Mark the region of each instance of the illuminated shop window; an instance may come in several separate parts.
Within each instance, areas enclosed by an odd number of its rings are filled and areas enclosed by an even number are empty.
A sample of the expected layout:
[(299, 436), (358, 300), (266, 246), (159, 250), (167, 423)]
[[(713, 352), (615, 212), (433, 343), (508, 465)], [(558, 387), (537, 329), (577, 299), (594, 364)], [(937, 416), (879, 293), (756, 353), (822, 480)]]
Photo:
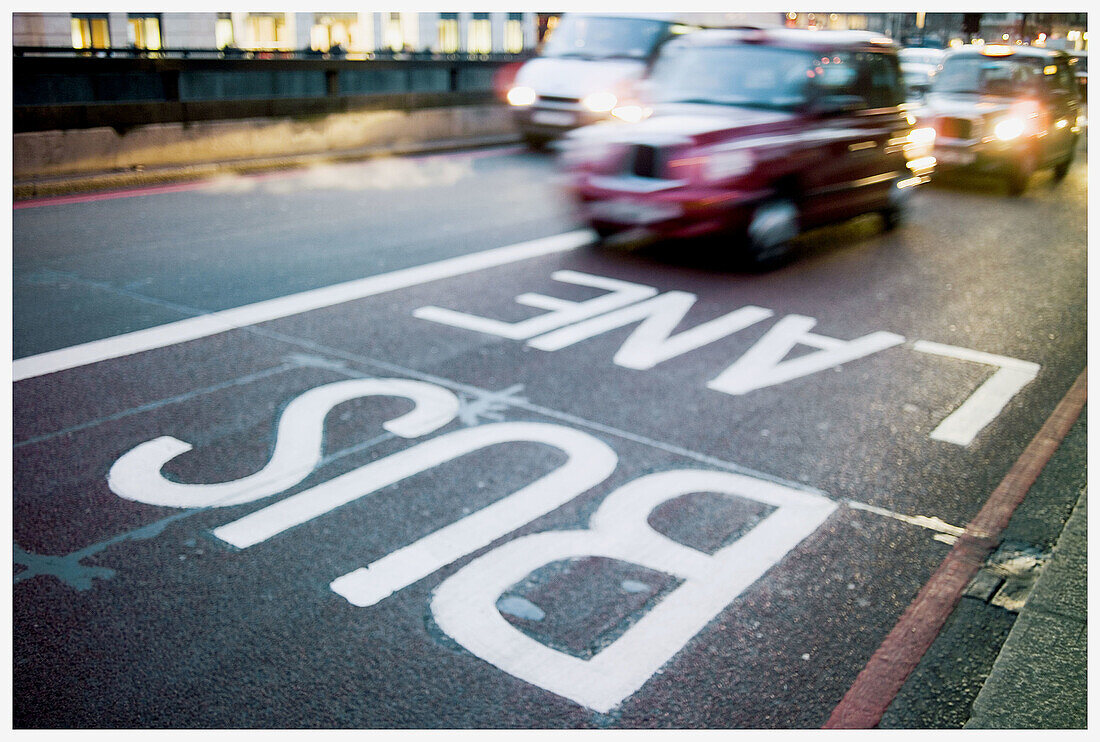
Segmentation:
[(419, 40), (419, 13), (404, 12), (400, 13), (387, 13), (384, 31), (384, 41), (385, 47), (395, 52), (416, 50), (420, 47)]
[(401, 51), (404, 46), (404, 37), (402, 19), (402, 13), (391, 12), (387, 14), (387, 18), (384, 35), (385, 46), (393, 51)]
[(73, 47), (78, 49), (99, 48), (103, 49), (110, 48), (110, 39), (107, 18), (106, 14), (74, 14), (71, 19), (71, 35)]
[(457, 52), (459, 48), (459, 38), (458, 13), (441, 13), (438, 23), (438, 47), (440, 52), (449, 54)]
[(510, 13), (506, 23), (504, 37), (504, 51), (511, 53), (520, 53), (524, 48), (524, 34), (522, 17), (522, 13)]
[(233, 23), (229, 13), (218, 13), (215, 23), (215, 38), (216, 48), (221, 49), (235, 45), (235, 41), (233, 27)]
[(350, 39), (350, 44), (349, 51), (355, 53), (361, 53), (371, 52), (375, 50), (373, 27), (373, 23), (369, 17), (357, 21), (349, 27)]
[(249, 13), (248, 21), (250, 40), (250, 49), (281, 49), (289, 46), (286, 19), (284, 13)]
[(338, 46), (346, 51), (352, 48), (353, 44), (352, 28), (357, 25), (358, 15), (351, 12), (351, 14), (314, 14), (314, 24), (311, 29), (310, 36), (310, 44), (312, 50), (327, 52), (333, 47)]
[(128, 17), (127, 33), (129, 46), (140, 49), (157, 50), (162, 48), (160, 14), (151, 15), (132, 13)]
[(467, 49), (470, 53), (481, 54), (487, 54), (492, 52), (492, 34), (491, 23), (488, 13), (475, 13), (469, 24)]

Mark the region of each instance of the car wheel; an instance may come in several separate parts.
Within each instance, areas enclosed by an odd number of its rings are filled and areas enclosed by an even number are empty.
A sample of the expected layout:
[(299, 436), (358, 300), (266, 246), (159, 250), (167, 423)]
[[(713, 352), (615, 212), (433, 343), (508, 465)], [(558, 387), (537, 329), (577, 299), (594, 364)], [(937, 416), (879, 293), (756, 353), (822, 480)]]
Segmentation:
[(1066, 177), (1074, 160), (1077, 146), (1077, 138), (1074, 137), (1068, 152), (1065, 157), (1054, 166), (1053, 174), (1056, 181), (1061, 181)]
[(617, 234), (622, 230), (619, 228), (603, 224), (591, 224), (590, 227), (596, 234), (601, 242), (605, 241)]
[(1021, 156), (1020, 160), (1017, 162), (1008, 176), (1008, 188), (1011, 195), (1017, 196), (1023, 194), (1027, 187), (1031, 177), (1037, 168), (1037, 157), (1033, 150), (1028, 149)]
[(522, 136), (524, 141), (528, 148), (534, 151), (541, 151), (546, 149), (547, 144), (551, 141), (551, 137), (544, 135), (524, 132)]
[(880, 212), (883, 218), (883, 226), (885, 231), (891, 231), (898, 228), (906, 221), (909, 211), (909, 200), (912, 189), (899, 189), (895, 180), (891, 185), (887, 200), (887, 206)]
[(754, 212), (747, 229), (748, 245), (748, 257), (754, 267), (765, 269), (775, 267), (783, 263), (790, 253), (790, 242), (799, 232), (798, 209), (794, 202), (788, 199), (773, 199), (758, 206)]

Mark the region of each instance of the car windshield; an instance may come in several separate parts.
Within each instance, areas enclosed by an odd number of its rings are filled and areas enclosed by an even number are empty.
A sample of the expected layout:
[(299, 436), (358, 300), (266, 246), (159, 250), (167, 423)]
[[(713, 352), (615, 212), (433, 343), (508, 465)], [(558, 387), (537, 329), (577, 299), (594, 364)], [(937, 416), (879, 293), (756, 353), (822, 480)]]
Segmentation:
[(959, 93), (1013, 96), (1030, 94), (1036, 90), (1042, 71), (1035, 60), (1018, 57), (990, 57), (974, 55), (948, 58), (936, 77), (932, 91), (939, 93)]
[(814, 58), (809, 52), (746, 44), (733, 46), (667, 48), (656, 64), (651, 77), (653, 101), (659, 103), (680, 102), (737, 105), (788, 110), (801, 105), (807, 101), (808, 74)]
[(911, 48), (908, 48), (899, 50), (898, 55), (902, 63), (915, 63), (931, 65), (938, 65), (943, 58), (943, 52), (933, 49)]
[(664, 36), (670, 25), (662, 20), (620, 17), (579, 16), (565, 14), (551, 33), (542, 52), (545, 57), (576, 57), (590, 59), (618, 57), (645, 59), (652, 53), (656, 45)]

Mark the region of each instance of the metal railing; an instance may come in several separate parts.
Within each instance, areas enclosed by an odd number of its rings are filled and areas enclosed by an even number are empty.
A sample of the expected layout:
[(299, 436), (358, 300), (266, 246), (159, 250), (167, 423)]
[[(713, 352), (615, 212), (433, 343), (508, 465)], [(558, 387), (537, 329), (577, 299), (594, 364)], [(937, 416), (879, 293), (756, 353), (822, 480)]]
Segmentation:
[(230, 47), (215, 49), (180, 48), (144, 49), (133, 47), (77, 48), (49, 46), (13, 46), (13, 56), (17, 58), (27, 57), (79, 58), (146, 59), (213, 59), (236, 60), (244, 59), (281, 60), (312, 60), (325, 59), (359, 61), (422, 61), (426, 60), (494, 62), (522, 60), (534, 55), (534, 50), (526, 50), (519, 53), (497, 52), (488, 53), (417, 51), (396, 51), (389, 49), (370, 51), (331, 50), (326, 52), (304, 49), (257, 48), (249, 49)]
[(364, 58), (304, 51), (254, 50), (237, 54), (230, 50), (166, 49), (159, 50), (115, 49), (84, 50), (25, 46), (13, 48), (13, 125), (15, 132), (108, 126), (121, 130), (147, 123), (165, 123), (276, 116), (313, 116), (357, 110), (425, 108), (484, 104), (499, 100), (501, 81), (531, 54), (501, 54), (487, 55), (379, 52)]

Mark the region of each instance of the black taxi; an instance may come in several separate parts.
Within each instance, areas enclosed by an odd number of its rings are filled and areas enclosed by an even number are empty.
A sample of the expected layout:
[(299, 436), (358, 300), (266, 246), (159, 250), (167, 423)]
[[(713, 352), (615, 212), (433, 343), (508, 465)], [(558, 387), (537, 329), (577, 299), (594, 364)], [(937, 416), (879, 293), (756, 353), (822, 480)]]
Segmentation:
[(934, 153), (937, 175), (958, 168), (1005, 177), (1010, 192), (1016, 196), (1024, 192), (1033, 173), (1042, 168), (1052, 167), (1056, 180), (1065, 177), (1074, 158), (1080, 133), (1079, 91), (1070, 58), (1065, 52), (1025, 46), (989, 45), (960, 47), (947, 53), (935, 78), (921, 114), (922, 123), (936, 129)]

